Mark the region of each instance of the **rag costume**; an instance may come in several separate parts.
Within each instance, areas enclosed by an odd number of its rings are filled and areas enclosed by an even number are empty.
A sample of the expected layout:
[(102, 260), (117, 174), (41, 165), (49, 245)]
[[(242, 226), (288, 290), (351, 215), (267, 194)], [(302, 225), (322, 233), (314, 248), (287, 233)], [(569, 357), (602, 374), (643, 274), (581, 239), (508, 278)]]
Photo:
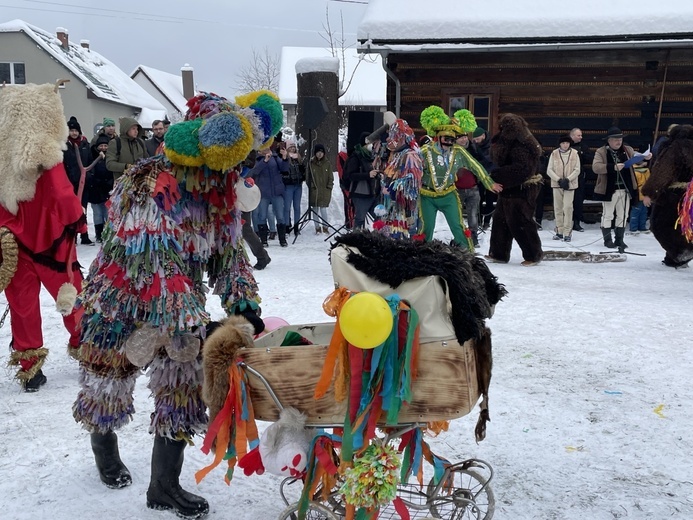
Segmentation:
[[(632, 158), (635, 152), (632, 147), (623, 144), (615, 151), (608, 143), (596, 150), (591, 168), (597, 176), (593, 199), (601, 201), (603, 206), (601, 226), (605, 246), (623, 249), (627, 247), (624, 242), (625, 226), (630, 205), (639, 201), (636, 179), (633, 166), (617, 170), (617, 164), (623, 163)], [(623, 138), (621, 130), (616, 127), (611, 127), (607, 132), (607, 138)], [(615, 241), (611, 240), (611, 227), (615, 215)]]
[(684, 267), (693, 259), (693, 244), (682, 232), (681, 225), (685, 220), (679, 208), (686, 190), (690, 193), (693, 176), (693, 125), (681, 125), (672, 129), (670, 139), (663, 144), (652, 168), (650, 177), (642, 188), (643, 195), (653, 198), (653, 202), (650, 228), (655, 237), (666, 252), (663, 264), (670, 267)]
[(541, 147), (529, 130), (526, 122), (522, 117), (512, 114), (507, 114), (501, 119), (499, 132), (491, 139), (492, 160), (494, 165), (491, 172), (492, 179), (504, 187), (499, 195), (492, 226), (488, 260), (505, 263), (509, 262), (513, 238), (517, 241), (522, 251), (524, 260), (523, 265), (533, 265), (539, 262), (543, 254), (537, 228), (533, 219), (536, 207), (537, 197), (543, 185), (543, 178), (538, 172)]
[(380, 178), (385, 214), (382, 219), (374, 222), (373, 228), (386, 235), (395, 238), (411, 238), (417, 235), (419, 221), (418, 214), (418, 202), (423, 172), (423, 165), (420, 150), (413, 131), (404, 119), (397, 119), (388, 129), (387, 146), (391, 151)]
[(189, 100), (185, 120), (170, 127), (165, 138), (165, 154), (138, 161), (117, 180), (110, 201), (109, 219), (103, 231), (104, 246), (90, 268), (88, 282), (80, 301), (85, 314), (82, 320), (80, 391), (73, 407), (73, 417), (89, 431), (100, 478), (108, 487), (122, 487), (131, 483), (130, 473), (119, 458), (115, 431), (128, 423), (134, 414), (133, 393), (136, 378), (142, 368), (147, 366), (155, 404), (149, 431), (155, 435), (151, 479), (147, 495), (147, 506), (156, 509), (175, 509), (179, 516), (198, 519), (209, 511), (206, 500), (181, 489), (178, 481), (183, 461), (183, 450), (193, 436), (206, 429), (207, 421), (202, 395), (200, 344), (210, 317), (204, 308), (209, 285), (229, 315), (243, 314), (260, 331), (264, 327), (257, 313), (260, 299), (241, 237), (241, 208), (237, 207), (236, 185), (241, 163), (251, 151), (267, 144), (283, 124), (281, 106), (274, 94), (262, 91), (237, 98), (235, 104), (213, 94), (201, 93)]
[[(438, 211), (443, 213), (453, 235), (454, 242), (465, 247), (473, 253), (474, 249), (471, 233), (467, 230), (463, 217), (463, 209), (455, 184), (457, 172), (463, 168), (472, 172), (482, 183), (486, 189), (491, 189), (494, 183), (480, 163), (466, 150), (461, 146), (454, 144), (446, 149), (440, 143), (440, 137), (451, 137), (455, 139), (466, 131), (470, 123), (466, 121), (471, 115), (468, 110), (461, 110), (455, 113), (456, 120), (451, 120), (440, 107), (430, 106), (421, 113), (421, 123), (428, 134), (437, 136), (437, 140), (423, 146), (421, 150), (423, 157), (423, 172), (422, 185), (419, 202), (421, 220), (426, 241), (432, 240), (435, 227), (436, 216)], [(464, 129), (460, 126), (459, 122), (464, 125)]]
[(10, 365), (20, 367), (16, 376), (26, 391), (35, 391), (47, 381), (41, 369), (49, 350), (43, 346), (42, 325), (39, 292), (42, 284), (55, 299), (69, 335), (68, 352), (74, 353), (79, 344), (79, 314), (72, 310), (77, 294), (81, 289), (82, 278), (76, 256), (76, 236), (86, 231), (86, 221), (82, 207), (67, 176), (63, 163), (63, 155), (68, 129), (65, 122), (62, 102), (55, 86), (27, 84), (0, 87), (0, 234), (3, 243), (0, 288), (4, 289), (9, 304), (12, 334)]

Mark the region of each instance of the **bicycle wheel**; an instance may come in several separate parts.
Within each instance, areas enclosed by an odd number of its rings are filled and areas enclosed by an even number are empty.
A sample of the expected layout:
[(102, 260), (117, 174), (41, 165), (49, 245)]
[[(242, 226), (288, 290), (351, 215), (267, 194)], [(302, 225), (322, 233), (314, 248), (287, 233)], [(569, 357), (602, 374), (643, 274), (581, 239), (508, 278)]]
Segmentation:
[[(472, 470), (459, 469), (450, 476), (453, 480), (453, 489), (448, 492), (444, 489), (440, 490), (438, 496), (431, 501), (430, 512), (433, 517), (448, 520), (491, 520), (495, 511), (495, 499), (490, 485), (485, 486), (486, 478)], [(430, 498), (435, 489), (433, 478), (428, 485), (427, 492)]]
[[(308, 507), (305, 518), (307, 520), (340, 520), (341, 517), (336, 515), (328, 508), (319, 503), (311, 502)], [(298, 512), (299, 506), (298, 502), (289, 506), (279, 515), (278, 520), (298, 520)]]

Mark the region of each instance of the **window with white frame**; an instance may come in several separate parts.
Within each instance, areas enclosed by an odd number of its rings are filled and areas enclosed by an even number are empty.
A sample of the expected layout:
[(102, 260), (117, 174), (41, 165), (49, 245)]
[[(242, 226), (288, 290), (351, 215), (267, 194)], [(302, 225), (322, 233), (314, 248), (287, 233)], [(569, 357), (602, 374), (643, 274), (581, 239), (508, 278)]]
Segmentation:
[(18, 62), (0, 62), (0, 84), (4, 83), (11, 84), (26, 84), (25, 71), (25, 64)]

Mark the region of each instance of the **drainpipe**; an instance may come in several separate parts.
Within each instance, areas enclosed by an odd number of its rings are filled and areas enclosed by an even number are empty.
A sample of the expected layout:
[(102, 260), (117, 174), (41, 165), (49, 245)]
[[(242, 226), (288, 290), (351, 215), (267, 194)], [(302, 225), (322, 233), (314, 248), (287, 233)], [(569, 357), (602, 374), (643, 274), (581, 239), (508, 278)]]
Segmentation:
[(381, 64), (387, 75), (395, 84), (395, 104), (394, 111), (395, 115), (399, 118), (400, 117), (401, 101), (401, 84), (399, 79), (392, 70), (388, 68), (387, 61), (388, 51), (380, 51), (381, 59)]

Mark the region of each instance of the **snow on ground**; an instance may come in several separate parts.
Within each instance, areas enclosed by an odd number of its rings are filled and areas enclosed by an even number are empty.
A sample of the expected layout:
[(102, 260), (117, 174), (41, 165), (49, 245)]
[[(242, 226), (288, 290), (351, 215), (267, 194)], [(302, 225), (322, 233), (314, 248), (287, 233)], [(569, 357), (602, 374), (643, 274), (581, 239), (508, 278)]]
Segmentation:
[[(647, 256), (629, 256), (626, 263), (588, 264), (577, 262), (545, 262), (534, 268), (521, 267), (519, 249), (513, 249), (511, 264), (490, 266), (510, 293), (488, 323), (493, 332), (494, 368), (490, 394), (491, 419), (485, 441), (475, 445), (473, 433), (478, 411), (451, 423), (450, 430), (431, 440), (433, 450), (452, 461), (475, 457), (488, 461), (495, 469), (496, 520), (677, 519), (693, 518), (693, 438), (693, 392), (689, 380), (693, 363), (693, 329), (691, 318), (693, 269), (673, 270), (660, 265), (663, 253), (652, 234), (625, 238), (631, 250)], [(100, 484), (86, 433), (72, 420), (71, 407), (78, 390), (78, 366), (64, 353), (67, 337), (50, 296), (42, 292), (45, 344), (52, 350), (44, 369), (49, 381), (37, 394), (23, 394), (7, 368), (0, 380), (0, 491), (3, 519), (173, 519), (173, 513), (150, 511), (145, 506), (152, 440), (147, 431), (152, 405), (144, 376), (138, 381), (135, 404), (138, 411), (132, 423), (119, 432), (121, 457), (133, 474), (133, 486), (115, 491)], [(294, 245), (281, 249), (274, 240), (269, 248), (273, 263), (257, 274), (265, 316), (279, 316), (291, 323), (329, 321), (320, 305), (333, 288), (327, 254), (329, 245), (307, 225)], [(283, 507), (278, 490), (280, 479), (269, 475), (246, 477), (238, 473), (228, 488), (224, 483), (220, 467), (196, 487), (192, 474), (211, 461), (196, 448), (188, 448), (181, 481), (183, 485), (209, 499), (212, 519), (256, 520), (276, 518)], [(590, 225), (585, 233), (575, 233), (571, 244), (554, 242), (550, 230), (540, 232), (545, 249), (603, 251), (598, 226)], [(97, 253), (96, 247), (78, 246), (79, 259), (86, 267)], [(208, 306), (214, 318), (223, 316), (218, 300), (211, 296)], [(10, 334), (8, 322), (0, 331), (0, 344), (9, 345)], [(451, 235), (441, 220), (437, 237), (448, 241)], [(6, 365), (9, 351), (1, 349), (0, 364)], [(482, 254), (488, 250), (488, 234), (482, 237)], [(331, 214), (338, 223), (339, 207)]]

